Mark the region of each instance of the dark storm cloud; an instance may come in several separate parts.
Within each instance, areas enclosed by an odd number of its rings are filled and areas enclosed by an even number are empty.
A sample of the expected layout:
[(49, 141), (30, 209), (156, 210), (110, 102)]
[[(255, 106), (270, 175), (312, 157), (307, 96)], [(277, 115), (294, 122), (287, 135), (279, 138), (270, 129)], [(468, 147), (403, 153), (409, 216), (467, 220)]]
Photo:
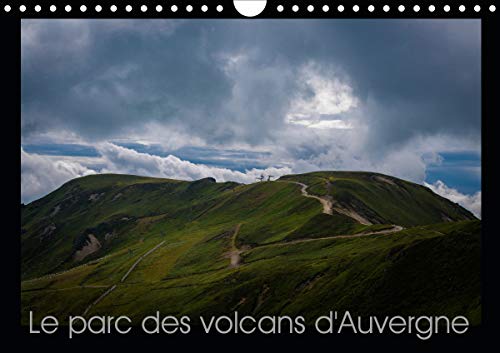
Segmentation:
[[(179, 26), (179, 35), (170, 35), (177, 25), (165, 26), (158, 21), (150, 25), (150, 31), (144, 31), (140, 23), (127, 21), (110, 22), (96, 21), (56, 21), (46, 22), (32, 21), (25, 25), (28, 39), (23, 43), (22, 92), (24, 133), (30, 134), (38, 130), (66, 127), (75, 130), (86, 137), (98, 138), (118, 134), (121, 129), (151, 120), (178, 119), (189, 113), (192, 106), (210, 116), (214, 108), (213, 102), (219, 101), (229, 94), (229, 86), (218, 66), (212, 65), (203, 49), (198, 46), (201, 36), (199, 27)], [(193, 51), (193, 44), (198, 45), (197, 49)], [(192, 42), (187, 38), (193, 38), (197, 43)]]
[(21, 192), (23, 201), (30, 201), (51, 191), (72, 178), (95, 173), (126, 173), (190, 180), (206, 177), (250, 183), (262, 174), (275, 176), (319, 170), (365, 170), (381, 172), (417, 182), (479, 214), (481, 209), (480, 126), (480, 22), (476, 20), (216, 20), (208, 21), (126, 20), (22, 20), (22, 103)]
[[(160, 122), (211, 143), (238, 142), (254, 144), (273, 138), (273, 132), (281, 128), (297, 87), (298, 70), (309, 62), (334, 67), (338, 76), (347, 79), (364, 108), (362, 118), (371, 131), (365, 145), (372, 151), (397, 146), (414, 137), (442, 133), (479, 140), (480, 126), (480, 27), (479, 21), (401, 21), (397, 20), (369, 21), (326, 20), (304, 21), (195, 21), (187, 23), (176, 21), (58, 21), (28, 20), (23, 22), (22, 65), (22, 106), (23, 138), (28, 139), (40, 133), (66, 129), (88, 140), (97, 140), (118, 137), (127, 131), (140, 131), (146, 122)], [(231, 63), (243, 55), (245, 61), (232, 70)]]
[(480, 124), (480, 25), (478, 21), (400, 21), (396, 20), (370, 21), (341, 21), (319, 21), (312, 25), (307, 20), (300, 23), (291, 22), (288, 26), (273, 24), (258, 32), (259, 38), (264, 39), (264, 32), (273, 33), (274, 40), (262, 40), (265, 54), (290, 58), (295, 65), (311, 58), (319, 62), (333, 63), (351, 78), (356, 95), (365, 101), (369, 99), (375, 103), (366, 114), (373, 132), (373, 141), (400, 142), (419, 134), (451, 133), (461, 135), (479, 134)]
[(332, 64), (350, 78), (356, 96), (376, 103), (367, 114), (371, 127), (378, 132), (372, 136), (377, 140), (382, 137), (386, 142), (399, 142), (418, 134), (451, 133), (461, 135), (478, 134), (480, 127), (480, 25), (478, 21), (401, 21), (395, 20), (371, 21), (290, 21), (284, 23), (263, 21), (258, 23), (240, 22), (232, 24), (229, 32), (219, 25), (217, 35), (223, 38), (227, 46), (244, 50), (246, 46), (258, 48), (262, 65), (269, 65), (278, 59), (296, 67), (311, 59), (322, 64)]

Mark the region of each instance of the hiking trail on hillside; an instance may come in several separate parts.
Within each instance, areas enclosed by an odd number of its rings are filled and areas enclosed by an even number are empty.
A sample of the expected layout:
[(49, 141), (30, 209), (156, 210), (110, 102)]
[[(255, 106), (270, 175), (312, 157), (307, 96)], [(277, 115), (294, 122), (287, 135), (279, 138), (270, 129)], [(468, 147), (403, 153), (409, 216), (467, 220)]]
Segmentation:
[[(353, 234), (338, 235), (315, 238), (306, 238), (289, 241), (282, 241), (250, 247), (246, 246), (241, 249), (237, 248), (236, 243), (236, 239), (242, 225), (240, 222), (236, 227), (232, 237), (231, 238), (231, 250), (227, 255), (230, 260), (229, 268), (234, 268), (240, 266), (241, 262), (241, 254), (245, 252), (266, 247), (270, 247), (283, 246), (315, 241), (333, 239), (340, 239), (361, 237), (373, 235), (391, 234), (396, 233), (404, 229), (404, 227), (398, 225), (394, 225), (390, 228), (377, 231), (365, 231)], [(372, 225), (372, 223), (368, 221), (353, 211), (346, 209), (342, 209), (339, 207), (333, 207), (331, 199), (326, 196), (323, 197), (310, 194), (307, 191), (308, 185), (299, 182), (291, 181), (277, 181), (296, 184), (301, 186), (301, 192), (304, 197), (316, 199), (323, 205), (323, 213), (330, 215), (333, 215), (334, 210), (351, 218), (364, 225)]]
[(236, 245), (236, 238), (239, 232), (241, 225), (241, 223), (237, 225), (231, 238), (231, 250), (227, 255), (230, 259), (230, 268), (238, 267), (239, 266), (241, 261), (241, 257), (240, 255), (243, 250), (238, 249)]
[[(347, 216), (353, 219), (359, 223), (365, 225), (372, 225), (372, 222), (371, 222), (352, 209), (345, 207), (341, 206), (338, 202), (335, 202), (331, 196), (319, 196), (311, 194), (307, 192), (308, 185), (300, 182), (290, 181), (281, 181), (281, 180), (277, 182), (284, 182), (293, 183), (301, 186), (301, 192), (303, 196), (316, 199), (322, 204), (323, 208), (323, 213), (327, 214), (332, 215), (334, 211)], [(329, 188), (331, 185), (329, 182)]]
[(90, 304), (87, 307), (82, 316), (84, 316), (96, 305), (112, 292), (116, 288), (118, 284), (123, 283), (127, 279), (130, 274), (137, 266), (141, 261), (165, 243), (165, 239), (158, 244), (139, 257), (131, 266), (117, 284), (111, 286), (102, 294), (95, 300)]

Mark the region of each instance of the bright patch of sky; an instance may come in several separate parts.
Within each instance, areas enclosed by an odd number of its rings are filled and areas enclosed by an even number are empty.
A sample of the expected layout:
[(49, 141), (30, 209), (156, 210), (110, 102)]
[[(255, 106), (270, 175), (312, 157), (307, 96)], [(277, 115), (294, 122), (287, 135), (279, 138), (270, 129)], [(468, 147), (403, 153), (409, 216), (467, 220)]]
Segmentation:
[(429, 183), (436, 183), (438, 180), (445, 181), (448, 186), (467, 194), (472, 194), (481, 190), (481, 156), (475, 152), (470, 152), (464, 151), (462, 152), (445, 152), (440, 154), (442, 160), (437, 164), (432, 164), (427, 167), (427, 176), (426, 181)]

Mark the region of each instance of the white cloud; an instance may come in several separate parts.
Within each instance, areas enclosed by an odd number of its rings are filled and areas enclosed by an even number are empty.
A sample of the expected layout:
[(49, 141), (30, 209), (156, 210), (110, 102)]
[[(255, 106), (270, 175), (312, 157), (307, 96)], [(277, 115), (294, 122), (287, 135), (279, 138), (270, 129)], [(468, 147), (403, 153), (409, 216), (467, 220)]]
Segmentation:
[(375, 147), (369, 148), (366, 143), (366, 129), (358, 126), (354, 129), (334, 129), (330, 130), (310, 129), (305, 130), (298, 127), (290, 127), (291, 131), (283, 131), (283, 136), (279, 135), (278, 142), (273, 150), (272, 160), (276, 163), (285, 163), (296, 173), (301, 173), (322, 170), (341, 170), (379, 172), (422, 184), (426, 177), (426, 171), (430, 156), (423, 158), (423, 152), (420, 146), (420, 141), (412, 141), (396, 149), (386, 150), (381, 150)]
[(292, 172), (289, 167), (259, 169), (255, 168), (242, 172), (224, 168), (215, 167), (189, 162), (172, 155), (162, 157), (138, 152), (134, 150), (108, 143), (104, 143), (96, 146), (102, 156), (97, 158), (85, 157), (78, 157), (44, 156), (28, 153), (21, 149), (21, 198), (23, 202), (28, 202), (43, 196), (52, 191), (71, 179), (91, 174), (104, 173), (117, 173), (169, 178), (183, 180), (196, 180), (208, 177), (214, 177), (218, 182), (233, 181), (243, 183), (253, 183), (261, 175), (278, 177)]
[(444, 182), (438, 180), (433, 184), (429, 184), (424, 182), (424, 185), (429, 188), (434, 192), (439, 195), (459, 204), (473, 213), (476, 217), (481, 218), (481, 191), (476, 192), (475, 194), (469, 195), (460, 193), (459, 191), (453, 188), (448, 187)]
[[(284, 166), (295, 173), (323, 170), (366, 170), (389, 174), (419, 183), (424, 183), (429, 165), (439, 165), (442, 151), (480, 150), (479, 98), (479, 24), (425, 22), (425, 26), (396, 22), (377, 26), (377, 32), (354, 29), (356, 24), (323, 25), (319, 22), (312, 26), (261, 23), (258, 30), (240, 22), (188, 23), (179, 21), (91, 20), (23, 20), (21, 25), (23, 71), (22, 144), (64, 143), (97, 144), (109, 141), (128, 143), (159, 144), (167, 151), (193, 146), (270, 152), (251, 165)], [(213, 175), (219, 180), (250, 181), (262, 171), (243, 172), (191, 163), (173, 156), (160, 157), (100, 144), (103, 158), (88, 160), (59, 157), (24, 156), (25, 164), (36, 162), (55, 169), (53, 177), (42, 169), (23, 167), (23, 193), (35, 198), (51, 190), (64, 180), (84, 173), (107, 171), (193, 179)], [(376, 33), (397, 34), (384, 49), (373, 55), (369, 44), (381, 37)], [(475, 173), (480, 179), (480, 167), (471, 166), (467, 174)], [(465, 65), (449, 65), (450, 59), (465, 60)], [(334, 39), (326, 47), (320, 39), (327, 35)], [(465, 73), (460, 72), (459, 67), (473, 68)], [(416, 48), (416, 50), (392, 50), (395, 48)], [(434, 30), (446, 26), (445, 33)]]
[(189, 162), (172, 155), (166, 157), (162, 157), (145, 153), (141, 153), (134, 150), (108, 143), (104, 143), (97, 147), (106, 166), (101, 172), (107, 172), (165, 177), (183, 180), (195, 180), (208, 177), (213, 177), (219, 182), (232, 181), (244, 183), (250, 183), (255, 182), (256, 178), (262, 174), (278, 177), (282, 175), (291, 173), (291, 169), (286, 167), (280, 168), (271, 167), (264, 169), (253, 169), (242, 172), (224, 168), (215, 167)]
[(302, 67), (299, 72), (298, 80), (299, 84), (299, 90), (294, 100), (292, 100), (288, 114), (286, 116), (285, 121), (290, 124), (296, 124), (318, 129), (345, 129), (352, 128), (352, 125), (339, 119), (332, 119), (333, 116), (350, 111), (358, 106), (358, 99), (354, 96), (352, 88), (348, 83), (341, 80), (328, 68), (311, 62)]
[(59, 187), (66, 182), (74, 178), (96, 173), (95, 171), (84, 166), (80, 162), (72, 161), (67, 159), (59, 160), (39, 155), (26, 153), (21, 147), (21, 198), (24, 203), (38, 198)]
[(290, 115), (287, 120), (288, 123), (293, 124), (300, 125), (304, 126), (308, 128), (321, 129), (351, 129), (353, 126), (349, 123), (339, 119), (327, 120), (310, 119), (310, 116), (300, 116), (296, 115), (292, 117)]
[(45, 156), (27, 153), (21, 148), (21, 197), (24, 202), (29, 202), (52, 191), (73, 178), (99, 173), (114, 173), (164, 177), (183, 180), (196, 180), (213, 176), (218, 182), (233, 181), (244, 183), (253, 183), (262, 174), (277, 177), (287, 174), (305, 172), (313, 170), (363, 170), (376, 171), (396, 176), (423, 184), (434, 192), (459, 204), (474, 213), (477, 217), (481, 217), (481, 191), (471, 195), (462, 194), (457, 190), (449, 187), (441, 181), (431, 184), (424, 182), (425, 177), (426, 161), (411, 148), (391, 152), (376, 163), (364, 157), (358, 156), (351, 150), (332, 148), (314, 158), (306, 159), (290, 159), (285, 167), (273, 167), (262, 169), (254, 168), (245, 172), (190, 162), (171, 155), (164, 157), (143, 153), (111, 143), (102, 143), (95, 146), (102, 157), (81, 157)]

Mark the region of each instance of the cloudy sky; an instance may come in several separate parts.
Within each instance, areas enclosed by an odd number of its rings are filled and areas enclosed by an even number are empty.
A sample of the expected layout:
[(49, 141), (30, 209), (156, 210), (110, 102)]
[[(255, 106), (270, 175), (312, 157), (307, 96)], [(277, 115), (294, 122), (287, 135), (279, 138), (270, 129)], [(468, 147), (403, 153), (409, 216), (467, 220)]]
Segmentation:
[(110, 172), (157, 176), (191, 180), (211, 176), (220, 181), (231, 180), (250, 184), (262, 173), (275, 176), (319, 170), (365, 170), (385, 173), (426, 185), (438, 193), (460, 203), (479, 216), (481, 207), (480, 22), (476, 20), (194, 20), (22, 20), (22, 138), (21, 153), (22, 201), (29, 202), (46, 194), (70, 179), (88, 174)]

